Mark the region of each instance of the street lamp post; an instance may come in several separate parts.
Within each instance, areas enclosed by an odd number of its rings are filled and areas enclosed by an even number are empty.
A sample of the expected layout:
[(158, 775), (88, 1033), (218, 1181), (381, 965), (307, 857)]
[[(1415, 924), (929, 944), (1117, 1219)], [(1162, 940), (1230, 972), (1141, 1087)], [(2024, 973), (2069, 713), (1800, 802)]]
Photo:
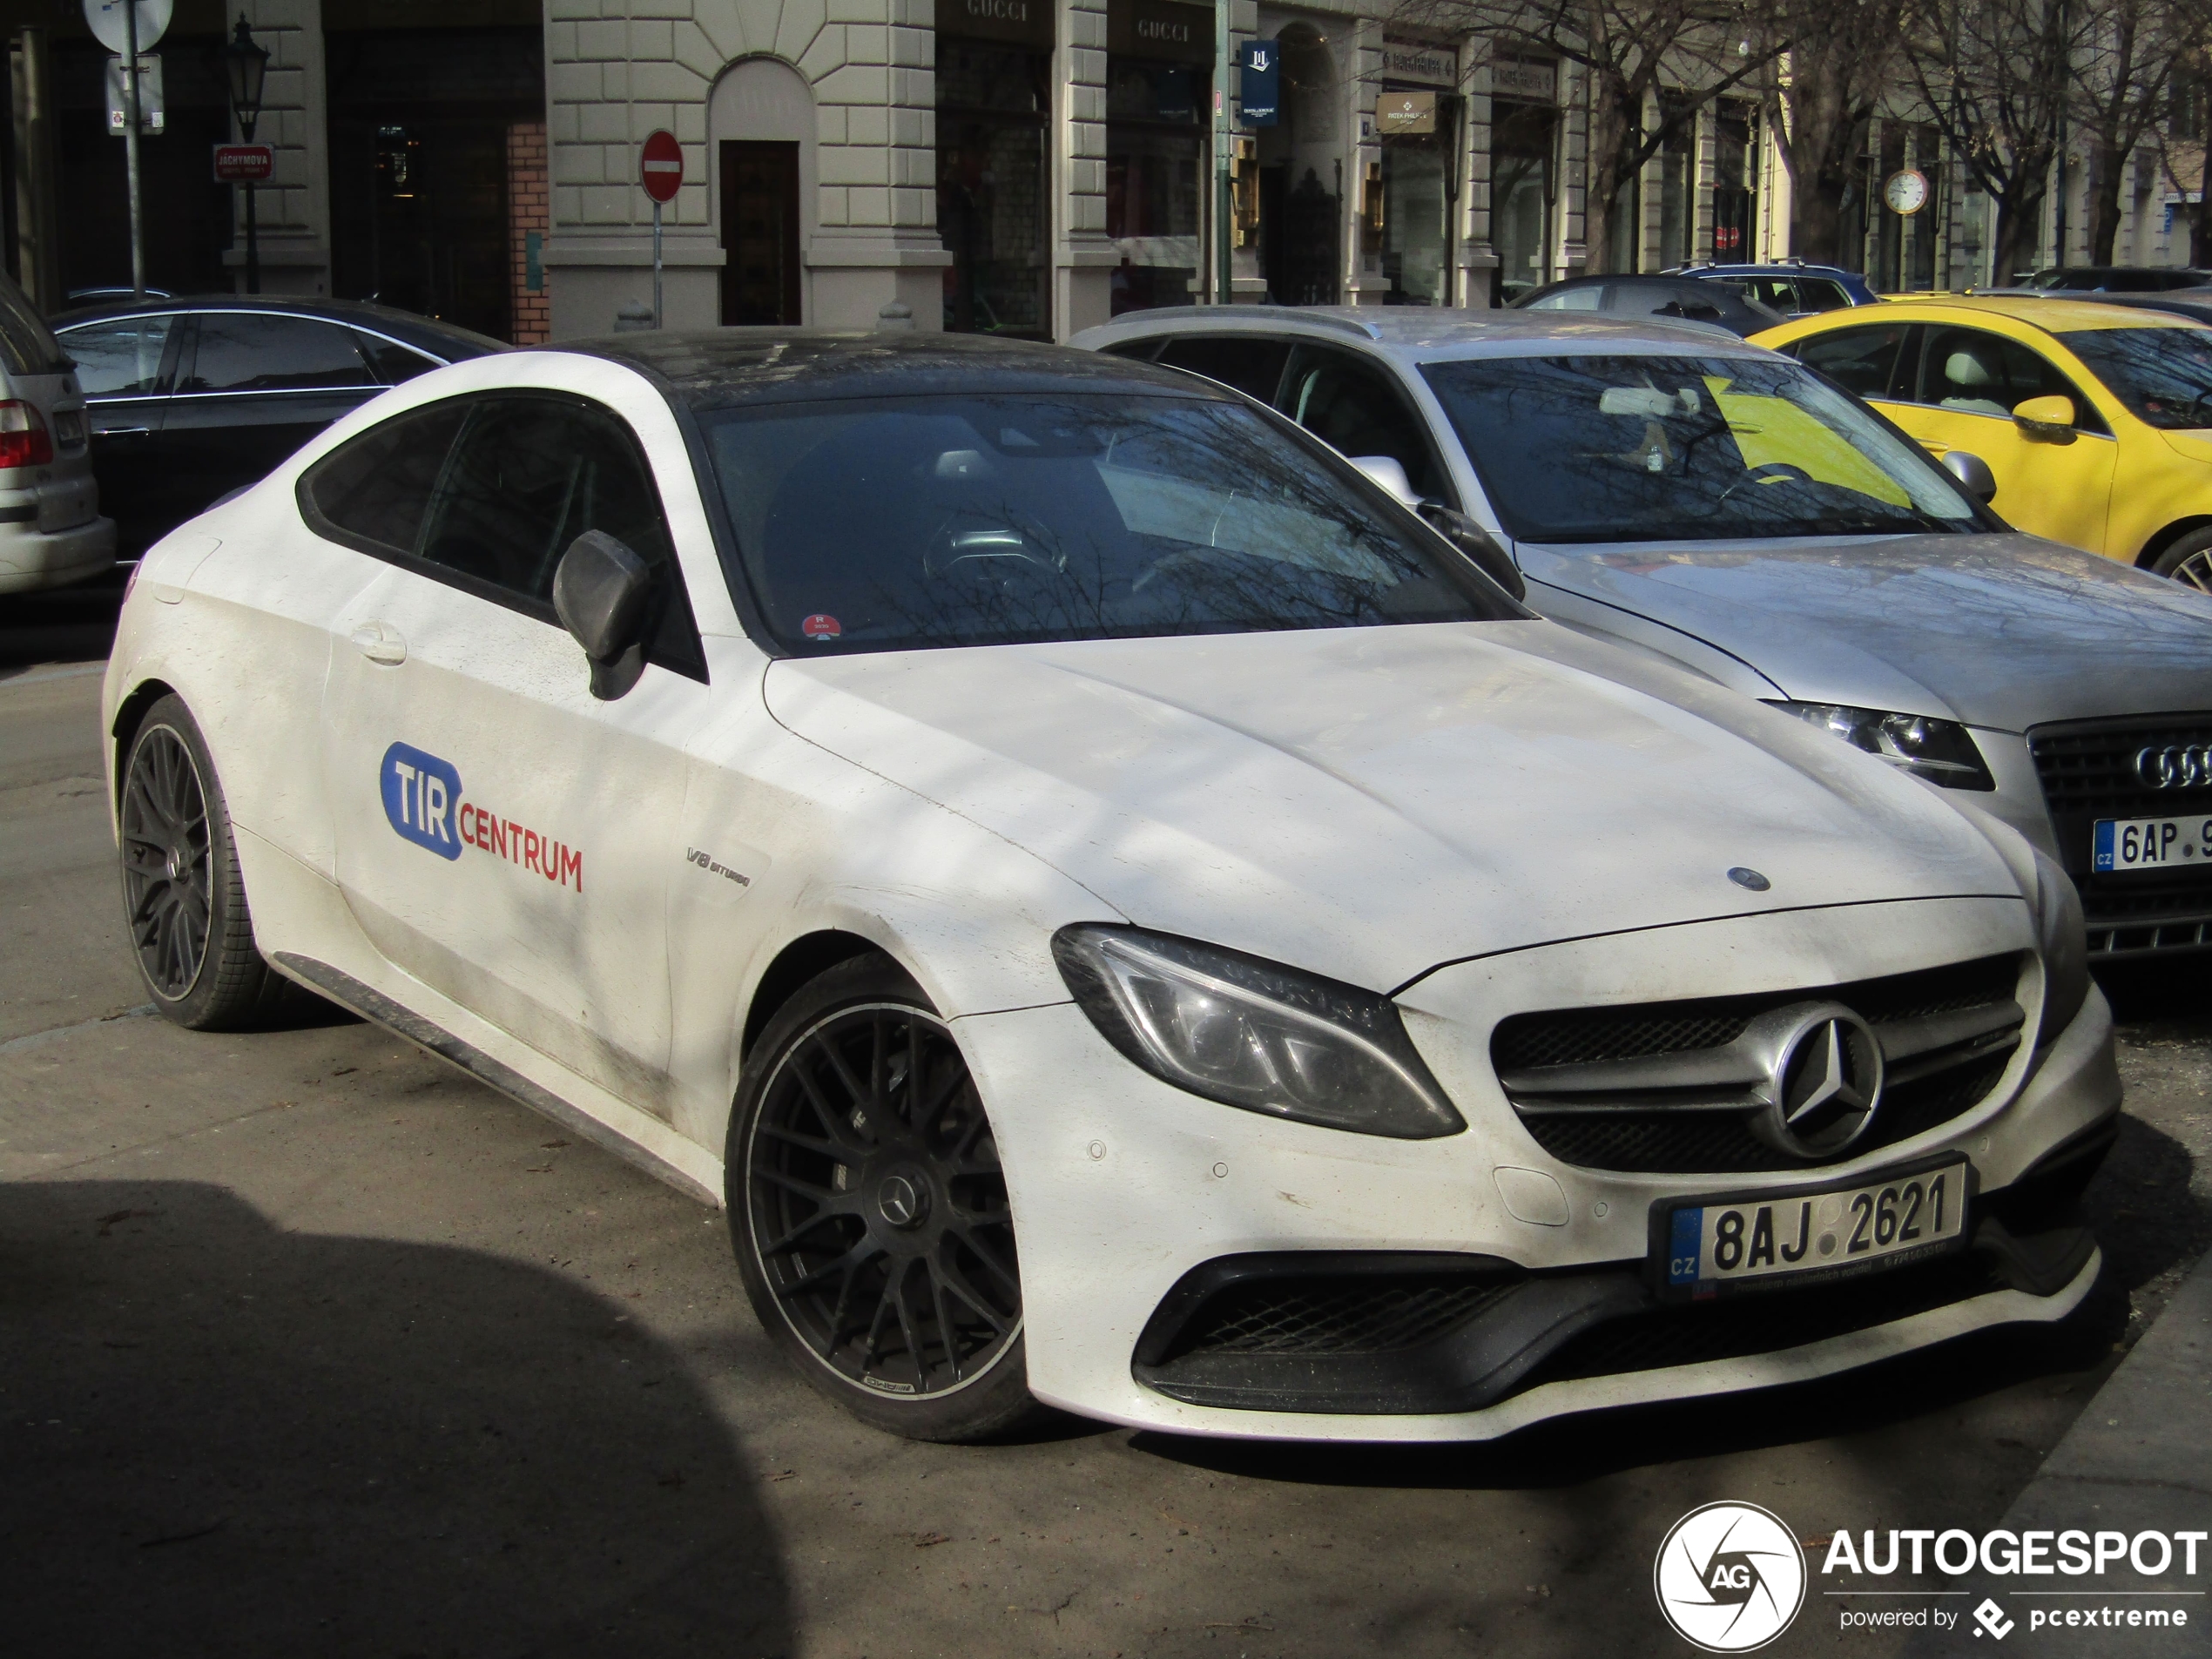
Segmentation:
[[(262, 103), (265, 77), (270, 51), (254, 40), (245, 15), (241, 11), (233, 36), (223, 49), (232, 105), (242, 143), (253, 144)], [(246, 245), (246, 293), (259, 294), (260, 275), (255, 185), (250, 179), (239, 181), (244, 192)]]

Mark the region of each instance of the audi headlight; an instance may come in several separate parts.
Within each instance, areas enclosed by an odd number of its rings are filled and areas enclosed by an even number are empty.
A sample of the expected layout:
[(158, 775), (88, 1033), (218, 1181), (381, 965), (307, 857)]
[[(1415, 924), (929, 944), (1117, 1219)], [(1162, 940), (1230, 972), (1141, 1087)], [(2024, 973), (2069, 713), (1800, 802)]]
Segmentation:
[(1992, 791), (1995, 784), (1967, 728), (1959, 723), (1920, 716), (1840, 705), (1777, 701), (1770, 705), (1917, 776), (1947, 788)]
[(2040, 953), (2045, 967), (2046, 995), (2040, 1035), (2043, 1042), (2053, 1040), (2070, 1024), (2085, 1002), (2090, 982), (2084, 912), (2076, 887), (2067, 873), (2046, 854), (2037, 850), (2034, 854), (2037, 880), (2036, 919)]
[(1326, 1127), (1398, 1138), (1430, 1138), (1460, 1132), (1466, 1126), (1411, 1043), (1395, 1006), (1388, 998), (1227, 950), (1125, 927), (1084, 924), (1062, 928), (1052, 940), (1055, 960), (1072, 994), (1101, 1033), (1131, 1062), (1170, 1083), (1227, 1105)]

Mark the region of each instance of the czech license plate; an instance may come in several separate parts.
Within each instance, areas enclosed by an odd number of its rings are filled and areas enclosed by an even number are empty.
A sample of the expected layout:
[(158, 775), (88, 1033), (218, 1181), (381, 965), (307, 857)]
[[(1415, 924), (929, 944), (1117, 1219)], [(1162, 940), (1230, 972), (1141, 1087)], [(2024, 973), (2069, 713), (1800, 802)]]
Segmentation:
[(1964, 1245), (1970, 1175), (1965, 1159), (1952, 1159), (1857, 1184), (1807, 1191), (1715, 1199), (1666, 1206), (1664, 1288), (1672, 1297), (1705, 1298), (1740, 1288), (1775, 1288), (1902, 1265)]
[(2212, 818), (2199, 813), (2191, 817), (2095, 821), (2093, 846), (2093, 870), (2099, 873), (2149, 870), (2188, 869), (2212, 867)]

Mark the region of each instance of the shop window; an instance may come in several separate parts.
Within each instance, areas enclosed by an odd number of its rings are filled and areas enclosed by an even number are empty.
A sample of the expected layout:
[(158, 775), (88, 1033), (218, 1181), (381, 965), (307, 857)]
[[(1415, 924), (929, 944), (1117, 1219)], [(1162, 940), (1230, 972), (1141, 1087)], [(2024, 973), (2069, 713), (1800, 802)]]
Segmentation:
[(1452, 302), (1453, 211), (1458, 196), (1456, 162), (1459, 101), (1428, 91), (1385, 89), (1378, 100), (1378, 115), (1382, 125), (1381, 161), (1384, 199), (1380, 265), (1389, 285), (1387, 304), (1448, 307)]
[(1509, 304), (1549, 281), (1548, 232), (1554, 194), (1554, 162), (1557, 115), (1552, 107), (1494, 99), (1491, 130), (1491, 241), (1499, 259), (1491, 300), (1494, 305)]
[[(1194, 302), (1202, 272), (1202, 205), (1204, 201), (1206, 148), (1200, 112), (1211, 105), (1210, 66), (1115, 57), (1109, 58), (1105, 227), (1121, 258), (1112, 277), (1111, 313)], [(1211, 31), (1211, 16), (1199, 14)]]
[(1022, 45), (941, 38), (936, 46), (939, 232), (954, 262), (945, 275), (943, 327), (948, 330), (1044, 339), (1050, 336), (1048, 239), (1049, 212), (1045, 159), (1049, 55)]
[(1757, 153), (1755, 140), (1756, 106), (1728, 101), (1718, 107), (1715, 119), (1715, 160), (1713, 259), (1719, 263), (1747, 262), (1754, 257)]

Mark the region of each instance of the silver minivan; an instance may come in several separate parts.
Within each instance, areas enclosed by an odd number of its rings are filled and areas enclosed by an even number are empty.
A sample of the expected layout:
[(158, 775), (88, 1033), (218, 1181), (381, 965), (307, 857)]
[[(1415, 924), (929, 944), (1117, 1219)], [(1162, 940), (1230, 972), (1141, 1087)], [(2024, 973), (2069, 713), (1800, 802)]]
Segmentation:
[(73, 363), (17, 285), (0, 273), (0, 595), (59, 586), (97, 577), (114, 569), (116, 531), (112, 520), (101, 516), (88, 446), (85, 407)]

